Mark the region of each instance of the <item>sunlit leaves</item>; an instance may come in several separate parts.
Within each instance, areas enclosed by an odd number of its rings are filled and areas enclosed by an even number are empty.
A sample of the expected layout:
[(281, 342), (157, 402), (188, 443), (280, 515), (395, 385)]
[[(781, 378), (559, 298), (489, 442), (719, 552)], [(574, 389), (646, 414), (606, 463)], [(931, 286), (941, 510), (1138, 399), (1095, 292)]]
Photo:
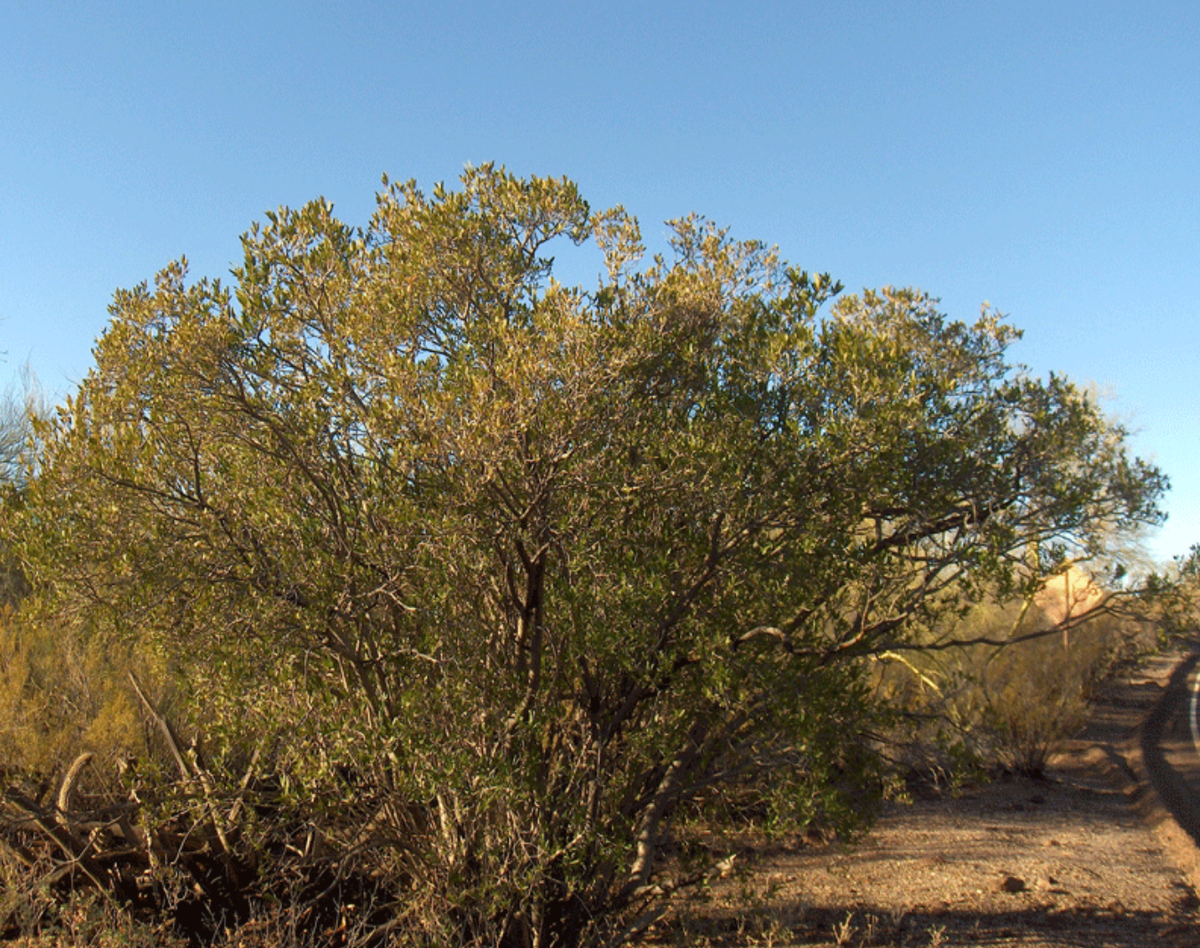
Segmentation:
[[(183, 262), (167, 267), (156, 283), (117, 293), (94, 370), (53, 425), (18, 533), (51, 609), (95, 617), (125, 635), (173, 651), (235, 746), (250, 724), (229, 713), (241, 693), (255, 693), (254, 728), (293, 733), (332, 769), (342, 754), (382, 793), (423, 812), (419, 852), (431, 891), (453, 878), (511, 921), (540, 898), (584, 927), (640, 901), (667, 818), (702, 789), (775, 771), (794, 778), (791, 806), (835, 806), (819, 788), (828, 769), (866, 766), (848, 750), (876, 712), (862, 697), (862, 658), (897, 646), (960, 606), (962, 594), (1007, 581), (1033, 548), (1042, 571), (1126, 528), (1158, 519), (1159, 472), (1125, 455), (1125, 434), (1065, 379), (1032, 380), (1006, 360), (1015, 331), (990, 310), (971, 324), (948, 320), (921, 291), (887, 289), (845, 297), (830, 276), (792, 269), (764, 243), (737, 240), (698, 216), (673, 222), (670, 253), (644, 265), (637, 222), (620, 209), (594, 214), (569, 180), (519, 178), (487, 165), (466, 171), (458, 189), (386, 183), (373, 218), (361, 231), (337, 221), (327, 201), (277, 211), (247, 234), (231, 288), (187, 278)], [(566, 288), (554, 282), (549, 242), (596, 238), (609, 274), (598, 287)]]

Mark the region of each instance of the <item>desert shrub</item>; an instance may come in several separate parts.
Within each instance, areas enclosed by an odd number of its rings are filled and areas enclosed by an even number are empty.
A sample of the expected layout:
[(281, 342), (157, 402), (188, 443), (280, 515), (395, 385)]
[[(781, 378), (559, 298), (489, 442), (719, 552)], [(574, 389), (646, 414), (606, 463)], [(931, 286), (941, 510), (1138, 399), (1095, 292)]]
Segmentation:
[(1178, 556), (1165, 568), (1151, 576), (1147, 597), (1152, 625), (1164, 645), (1193, 647), (1200, 632), (1200, 543), (1192, 546), (1186, 555)]
[[(173, 864), (203, 891), (247, 893), (243, 879), (302, 875), (295, 889), (375, 880), (392, 908), (395, 939), (414, 944), (570, 946), (619, 942), (650, 922), (667, 892), (703, 877), (674, 874), (661, 858), (673, 827), (695, 801), (724, 787), (775, 788), (750, 802), (773, 820), (857, 814), (882, 707), (867, 688), (873, 657), (911, 648), (983, 587), (1006, 580), (1013, 555), (1038, 538), (1039, 571), (1102, 546), (1112, 529), (1159, 519), (1160, 472), (1126, 454), (1125, 434), (1067, 379), (1032, 380), (1006, 360), (1016, 332), (990, 309), (970, 323), (949, 320), (925, 292), (891, 288), (843, 297), (832, 279), (786, 266), (766, 244), (737, 240), (698, 217), (672, 223), (671, 253), (642, 264), (639, 227), (621, 208), (594, 214), (569, 181), (516, 177), (491, 167), (466, 171), (459, 191), (387, 185), (365, 230), (342, 224), (324, 200), (274, 214), (246, 235), (233, 285), (189, 280), (182, 260), (148, 284), (118, 292), (92, 371), (60, 414), (40, 426), (39, 469), (2, 525), (35, 587), (32, 616), (67, 616), (96, 637), (170, 658), (186, 714), (204, 746), (174, 755), (183, 801), (164, 795), (154, 827), (187, 845)], [(595, 238), (607, 271), (596, 288), (565, 288), (552, 279), (553, 241)]]
[[(996, 743), (995, 753), (1000, 762), (1023, 774), (1042, 776), (1048, 758), (1057, 743), (1078, 731), (1086, 721), (1087, 707), (1097, 685), (1122, 666), (1146, 654), (1153, 646), (1153, 637), (1136, 616), (1100, 615), (1075, 627), (1010, 645), (988, 654), (980, 679), (986, 702), (983, 722)], [(1040, 610), (1032, 610), (1021, 629), (1054, 628), (1054, 619)]]
[(986, 703), (982, 722), (995, 743), (995, 754), (1001, 763), (1025, 775), (1041, 776), (1048, 756), (1056, 742), (1076, 731), (1084, 723), (1086, 708), (1086, 687), (1093, 677), (1093, 671), (1103, 660), (1101, 637), (1096, 630), (1079, 627), (1071, 637), (1076, 640), (1072, 649), (1059, 634), (1017, 643), (988, 655), (981, 676), (981, 684)]
[(1117, 671), (1159, 647), (1154, 617), (1141, 600), (1123, 593), (1103, 595), (1078, 573), (1070, 610), (1064, 608), (1061, 578), (1048, 584), (1053, 596), (1034, 585), (1031, 595), (1006, 598), (993, 594), (950, 617), (943, 628), (925, 631), (928, 649), (886, 653), (878, 657), (874, 677), (879, 698), (898, 709), (901, 725), (888, 734), (899, 766), (929, 779), (950, 782), (997, 765), (1034, 775), (1041, 774), (1056, 743), (1077, 731), (1086, 718), (1087, 706), (1097, 687)]
[(146, 658), (135, 660), (129, 646), (82, 635), (62, 625), (43, 621), (33, 622), (10, 609), (0, 614), (0, 764), (6, 771), (49, 776), (61, 772), (80, 752), (91, 751), (111, 774), (120, 760), (146, 758), (149, 748), (144, 718), (125, 676), (136, 668), (149, 678), (155, 677)]

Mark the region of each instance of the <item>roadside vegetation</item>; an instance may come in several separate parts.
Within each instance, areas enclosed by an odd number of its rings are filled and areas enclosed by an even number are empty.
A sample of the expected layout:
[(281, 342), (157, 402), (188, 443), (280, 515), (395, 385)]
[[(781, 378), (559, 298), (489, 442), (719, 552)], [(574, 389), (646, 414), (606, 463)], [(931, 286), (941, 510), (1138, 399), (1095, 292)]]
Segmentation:
[[(289, 945), (617, 945), (648, 929), (672, 893), (724, 871), (729, 853), (682, 844), (697, 821), (746, 818), (771, 831), (854, 832), (900, 776), (1000, 763), (1036, 774), (1102, 673), (1155, 639), (1137, 618), (1176, 586), (1131, 575), (1114, 556), (1122, 539), (1159, 520), (1163, 475), (1127, 452), (1125, 431), (1069, 379), (1032, 379), (1006, 357), (1017, 332), (991, 310), (969, 323), (950, 320), (923, 291), (887, 288), (847, 296), (831, 277), (790, 268), (773, 250), (694, 217), (672, 223), (671, 254), (645, 261), (637, 222), (620, 208), (594, 213), (568, 180), (519, 179), (491, 166), (466, 171), (457, 190), (387, 183), (365, 229), (340, 223), (324, 200), (275, 213), (249, 231), (231, 284), (190, 279), (181, 260), (147, 284), (117, 292), (94, 368), (59, 410), (33, 413), (5, 495), (2, 535), (12, 594), (0, 624), (3, 932), (55, 943)], [(597, 243), (607, 271), (595, 287), (567, 288), (553, 280), (553, 252), (565, 241)], [(1063, 606), (1052, 579), (1081, 575), (1100, 592)]]

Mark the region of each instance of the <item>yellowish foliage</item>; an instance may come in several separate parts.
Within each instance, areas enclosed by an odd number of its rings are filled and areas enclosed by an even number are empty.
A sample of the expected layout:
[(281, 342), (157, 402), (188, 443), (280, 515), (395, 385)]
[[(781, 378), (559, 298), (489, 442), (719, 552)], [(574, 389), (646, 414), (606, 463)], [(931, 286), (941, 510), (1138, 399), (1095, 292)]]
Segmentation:
[(145, 754), (146, 748), (143, 720), (125, 678), (133, 663), (127, 648), (114, 648), (96, 639), (87, 642), (75, 629), (30, 623), (9, 608), (0, 617), (0, 768), (38, 774), (60, 773), (74, 756), (86, 750), (93, 752), (102, 763), (124, 756)]

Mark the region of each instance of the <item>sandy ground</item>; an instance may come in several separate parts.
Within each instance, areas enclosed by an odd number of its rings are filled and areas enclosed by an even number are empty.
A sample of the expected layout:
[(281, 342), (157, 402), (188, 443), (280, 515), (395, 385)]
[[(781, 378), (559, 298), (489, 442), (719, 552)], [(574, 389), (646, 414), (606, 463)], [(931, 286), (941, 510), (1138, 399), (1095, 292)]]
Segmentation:
[(1115, 684), (1095, 706), (1089, 726), (1054, 758), (1046, 780), (1006, 779), (957, 794), (945, 794), (889, 806), (872, 832), (853, 846), (784, 845), (751, 853), (746, 870), (682, 905), (649, 937), (651, 942), (695, 945), (852, 946), (985, 946), (1128, 948), (1200, 946), (1200, 902), (1196, 895), (1198, 859), (1195, 844), (1164, 811), (1142, 779), (1138, 727), (1161, 695), (1173, 662), (1165, 659)]

